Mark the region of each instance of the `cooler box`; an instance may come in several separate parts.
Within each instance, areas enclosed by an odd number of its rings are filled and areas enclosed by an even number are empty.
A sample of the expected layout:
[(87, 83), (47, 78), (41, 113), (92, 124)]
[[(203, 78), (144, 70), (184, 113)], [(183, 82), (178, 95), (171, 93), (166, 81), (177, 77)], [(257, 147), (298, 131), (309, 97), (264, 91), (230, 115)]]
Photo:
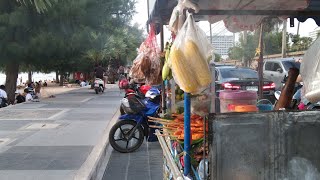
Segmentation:
[(227, 90), (225, 91), (220, 91), (219, 95), (220, 103), (220, 112), (223, 113), (230, 112), (234, 112), (237, 105), (256, 105), (258, 96), (257, 97), (257, 92), (253, 91), (237, 90)]

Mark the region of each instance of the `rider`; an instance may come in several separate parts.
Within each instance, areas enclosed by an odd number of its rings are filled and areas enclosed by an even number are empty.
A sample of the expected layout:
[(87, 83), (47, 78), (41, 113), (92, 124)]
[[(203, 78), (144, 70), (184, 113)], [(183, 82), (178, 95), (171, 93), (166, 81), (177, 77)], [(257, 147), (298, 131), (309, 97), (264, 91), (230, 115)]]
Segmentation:
[(103, 76), (106, 71), (105, 70), (101, 65), (100, 63), (99, 65), (95, 67), (94, 71), (95, 73), (95, 77), (98, 78), (102, 79), (104, 82), (104, 87), (105, 85), (105, 81), (104, 76)]

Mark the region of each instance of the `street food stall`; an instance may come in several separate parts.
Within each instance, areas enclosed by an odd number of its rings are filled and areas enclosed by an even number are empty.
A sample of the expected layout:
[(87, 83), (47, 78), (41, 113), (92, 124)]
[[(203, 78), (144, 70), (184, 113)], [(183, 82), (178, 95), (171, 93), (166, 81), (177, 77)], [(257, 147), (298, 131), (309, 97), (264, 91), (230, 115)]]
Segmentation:
[[(162, 92), (163, 118), (150, 117), (150, 121), (159, 125), (154, 127), (164, 153), (164, 179), (212, 179), (216, 180), (229, 179), (249, 180), (260, 179), (303, 179), (307, 176), (311, 179), (319, 179), (320, 161), (320, 111), (288, 111), (287, 107), (293, 97), (292, 86), (299, 73), (293, 69), (289, 74), (288, 80), (274, 109), (267, 111), (260, 111), (256, 105), (257, 100), (263, 99), (263, 74), (262, 70), (263, 56), (263, 27), (264, 19), (269, 17), (290, 18), (290, 26), (294, 25), (293, 17), (303, 22), (311, 16), (320, 26), (320, 5), (319, 1), (291, 0), (266, 1), (260, 0), (200, 0), (196, 1), (180, 0), (157, 0), (151, 13), (148, 22), (150, 26), (149, 37), (154, 38), (154, 34), (160, 33), (161, 41), (160, 48), (162, 53), (160, 65), (157, 60), (157, 67), (162, 67), (162, 78), (164, 82)], [(210, 61), (213, 57), (213, 49), (201, 29), (197, 26), (196, 21), (207, 21), (214, 23), (221, 20), (224, 22), (226, 28), (232, 32), (260, 30), (260, 39), (257, 51), (259, 55), (258, 72), (260, 81), (258, 94), (253, 95), (248, 91), (237, 92), (248, 95), (244, 100), (236, 98), (235, 92), (228, 91), (220, 93), (218, 98), (216, 94), (214, 80), (214, 66)], [(163, 37), (163, 25), (167, 25), (172, 34), (172, 41), (165, 44)], [(224, 113), (215, 112), (216, 101), (220, 98), (220, 108), (224, 109)], [(319, 44), (310, 48), (318, 57)], [(319, 101), (320, 97), (317, 93), (311, 93), (314, 101)], [(311, 91), (318, 87), (310, 82)], [(306, 59), (312, 59), (312, 55), (307, 53)], [(302, 69), (310, 68), (310, 61)], [(308, 77), (305, 73), (301, 72), (303, 77)], [(318, 71), (317, 66), (314, 72)], [(159, 79), (153, 80), (159, 82)]]

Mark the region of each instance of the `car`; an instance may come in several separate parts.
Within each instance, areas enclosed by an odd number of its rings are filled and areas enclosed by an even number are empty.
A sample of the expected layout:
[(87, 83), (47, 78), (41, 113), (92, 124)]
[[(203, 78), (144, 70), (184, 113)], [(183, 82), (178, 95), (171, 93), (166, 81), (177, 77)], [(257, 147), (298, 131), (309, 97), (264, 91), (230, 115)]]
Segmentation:
[(297, 61), (293, 58), (278, 58), (280, 59), (275, 59), (265, 60), (263, 67), (263, 72), (264, 78), (265, 78), (272, 81), (276, 84), (276, 90), (280, 90), (282, 88), (283, 84), (282, 82), (285, 77), (289, 75), (288, 74), (289, 69), (294, 67), (300, 69), (300, 62)]
[[(217, 66), (215, 70), (215, 74), (216, 88), (217, 93), (222, 90), (249, 90), (258, 92), (259, 80), (257, 71), (253, 70), (253, 69), (241, 67), (231, 66)], [(274, 101), (275, 83), (272, 81), (265, 79), (264, 78), (263, 85), (263, 94), (264, 98), (268, 99), (273, 102)]]

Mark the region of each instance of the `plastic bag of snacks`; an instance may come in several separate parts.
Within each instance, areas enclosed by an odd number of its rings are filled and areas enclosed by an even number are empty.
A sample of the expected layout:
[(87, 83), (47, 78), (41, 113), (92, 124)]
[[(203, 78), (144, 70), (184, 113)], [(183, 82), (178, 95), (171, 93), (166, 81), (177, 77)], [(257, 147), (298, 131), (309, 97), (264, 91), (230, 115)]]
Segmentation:
[(169, 67), (172, 69), (173, 76), (175, 80), (181, 89), (186, 92), (194, 94), (198, 94), (208, 87), (212, 80), (211, 74), (208, 63), (208, 59), (211, 59), (213, 53), (213, 49), (210, 43), (207, 38), (206, 34), (197, 26), (192, 15), (188, 13), (187, 18), (183, 26), (178, 33), (176, 38), (171, 48), (169, 57), (168, 62)]

